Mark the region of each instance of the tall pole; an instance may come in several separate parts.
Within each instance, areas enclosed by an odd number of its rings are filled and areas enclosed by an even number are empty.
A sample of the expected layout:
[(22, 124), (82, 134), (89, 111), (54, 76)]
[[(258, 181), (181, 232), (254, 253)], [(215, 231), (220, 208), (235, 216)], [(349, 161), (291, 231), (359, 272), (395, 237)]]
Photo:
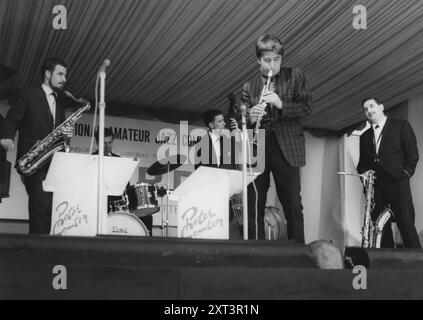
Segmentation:
[(242, 165), (243, 173), (242, 177), (243, 189), (243, 239), (248, 241), (248, 200), (247, 177), (247, 152), (248, 134), (246, 124), (246, 117), (245, 112), (242, 112), (242, 155), (243, 167)]
[(110, 64), (110, 60), (106, 59), (101, 66), (99, 70), (100, 84), (100, 90), (99, 113), (99, 147), (98, 170), (98, 222), (97, 234), (105, 234), (107, 230), (104, 230), (104, 203), (103, 199), (104, 189), (104, 181), (103, 177), (104, 167), (104, 138), (105, 116), (105, 110), (106, 106), (105, 99), (105, 89), (106, 69)]

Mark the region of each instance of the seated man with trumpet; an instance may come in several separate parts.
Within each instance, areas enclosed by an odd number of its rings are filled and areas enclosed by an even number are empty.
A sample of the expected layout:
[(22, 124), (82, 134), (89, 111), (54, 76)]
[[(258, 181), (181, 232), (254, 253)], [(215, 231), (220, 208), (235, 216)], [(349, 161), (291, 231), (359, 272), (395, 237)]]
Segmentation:
[[(67, 66), (63, 61), (53, 58), (49, 58), (44, 61), (41, 71), (42, 84), (36, 87), (24, 89), (13, 103), (6, 117), (0, 142), (2, 147), (8, 151), (14, 150), (14, 136), (19, 129), (19, 141), (17, 149), (17, 160), (21, 159), (33, 146), (47, 137), (58, 126), (65, 121), (65, 108), (70, 102), (69, 98), (76, 99), (69, 93), (62, 90), (66, 83)], [(22, 172), (17, 168), (22, 177), (29, 199), (28, 209), (29, 213), (29, 234), (49, 234), (51, 221), (52, 194), (43, 191), (42, 182), (46, 177), (49, 167), (48, 162), (38, 168), (36, 172)], [(73, 125), (65, 128), (61, 133), (69, 139), (73, 134)]]
[[(273, 175), (278, 197), (283, 207), (285, 216), (287, 221), (288, 239), (304, 243), (304, 227), (301, 198), (300, 173), (299, 168), (305, 165), (305, 141), (302, 124), (302, 120), (312, 112), (312, 100), (304, 74), (297, 68), (288, 68), (282, 67), (284, 52), (284, 45), (275, 35), (265, 34), (260, 37), (256, 43), (256, 54), (259, 67), (259, 72), (251, 81), (244, 84), (241, 99), (241, 103), (249, 109), (250, 126), (255, 127), (257, 133), (260, 126), (266, 130), (265, 143), (265, 161), (264, 172), (256, 178), (255, 182), (248, 185), (248, 215), (249, 239), (265, 239), (264, 218), (267, 193), (270, 183), (270, 171)], [(256, 205), (256, 190), (259, 197)]]

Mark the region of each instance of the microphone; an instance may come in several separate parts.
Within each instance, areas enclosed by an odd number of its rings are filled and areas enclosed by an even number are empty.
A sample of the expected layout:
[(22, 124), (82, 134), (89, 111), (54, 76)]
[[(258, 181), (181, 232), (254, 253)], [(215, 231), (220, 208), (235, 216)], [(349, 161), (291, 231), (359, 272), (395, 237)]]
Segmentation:
[(101, 65), (99, 69), (99, 72), (105, 72), (107, 67), (109, 67), (111, 62), (109, 59), (105, 59)]

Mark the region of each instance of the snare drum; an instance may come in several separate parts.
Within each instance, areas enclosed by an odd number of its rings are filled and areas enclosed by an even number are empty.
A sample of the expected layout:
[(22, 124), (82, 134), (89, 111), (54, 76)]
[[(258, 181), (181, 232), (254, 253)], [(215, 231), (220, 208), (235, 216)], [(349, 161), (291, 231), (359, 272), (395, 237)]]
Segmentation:
[(145, 183), (135, 185), (131, 186), (126, 189), (126, 193), (128, 198), (129, 204), (129, 210), (138, 217), (148, 216), (159, 211), (161, 209), (158, 205), (156, 186)]
[(148, 236), (149, 232), (145, 226), (137, 217), (132, 214), (123, 212), (115, 212), (107, 215), (107, 230), (108, 230), (107, 234), (111, 235), (132, 236)]
[(128, 207), (129, 205), (126, 194), (121, 196), (109, 196), (108, 199), (108, 211), (109, 213), (116, 212), (129, 212), (129, 208)]

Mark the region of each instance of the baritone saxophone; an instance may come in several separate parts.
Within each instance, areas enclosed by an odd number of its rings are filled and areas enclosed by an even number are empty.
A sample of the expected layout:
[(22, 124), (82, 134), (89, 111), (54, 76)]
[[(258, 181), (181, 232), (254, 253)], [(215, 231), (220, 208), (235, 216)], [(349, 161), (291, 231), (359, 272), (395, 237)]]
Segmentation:
[(355, 174), (342, 172), (338, 172), (338, 174), (345, 175), (357, 176), (362, 178), (364, 183), (365, 193), (365, 210), (362, 229), (362, 248), (381, 248), (381, 243), (383, 231), (386, 225), (390, 219), (394, 217), (392, 210), (388, 207), (384, 208), (375, 221), (372, 221), (371, 214), (375, 207), (374, 194), (375, 171), (372, 170), (371, 169), (367, 175), (361, 174)]

